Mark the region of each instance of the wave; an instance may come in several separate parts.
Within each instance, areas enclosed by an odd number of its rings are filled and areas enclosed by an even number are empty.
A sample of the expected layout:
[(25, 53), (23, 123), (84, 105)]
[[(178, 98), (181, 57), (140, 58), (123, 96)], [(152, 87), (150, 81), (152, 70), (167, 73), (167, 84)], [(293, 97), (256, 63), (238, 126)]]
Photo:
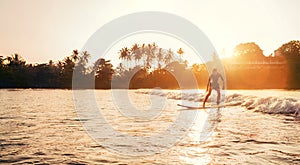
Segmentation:
[[(241, 106), (247, 108), (247, 109), (270, 114), (294, 114), (298, 117), (300, 117), (300, 99), (289, 97), (279, 97), (277, 96), (263, 97), (251, 95), (247, 95), (235, 93), (227, 95), (226, 98), (224, 93), (222, 93), (221, 102), (226, 106)], [(205, 95), (203, 91), (197, 90), (160, 90), (156, 89), (152, 90), (145, 89), (141, 89), (136, 92), (140, 94), (147, 94), (161, 96), (168, 98), (166, 99), (185, 100), (195, 102), (203, 102)], [(214, 102), (216, 101), (216, 93), (212, 92), (212, 96), (211, 96), (209, 101)]]

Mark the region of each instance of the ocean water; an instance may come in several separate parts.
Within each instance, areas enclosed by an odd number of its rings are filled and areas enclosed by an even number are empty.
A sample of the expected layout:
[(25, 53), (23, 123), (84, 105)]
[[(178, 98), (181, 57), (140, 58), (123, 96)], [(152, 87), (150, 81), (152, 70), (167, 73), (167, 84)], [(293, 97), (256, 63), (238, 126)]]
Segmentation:
[[(74, 91), (70, 90), (22, 89), (1, 89), (0, 94), (0, 163), (9, 164), (134, 164), (300, 164), (300, 91), (270, 90), (230, 90), (222, 94), (222, 104), (226, 107), (191, 110), (177, 106), (178, 103), (197, 107), (203, 99), (204, 91), (198, 90), (162, 90), (158, 89), (124, 90), (80, 90)], [(207, 106), (213, 105), (217, 96), (214, 92)]]

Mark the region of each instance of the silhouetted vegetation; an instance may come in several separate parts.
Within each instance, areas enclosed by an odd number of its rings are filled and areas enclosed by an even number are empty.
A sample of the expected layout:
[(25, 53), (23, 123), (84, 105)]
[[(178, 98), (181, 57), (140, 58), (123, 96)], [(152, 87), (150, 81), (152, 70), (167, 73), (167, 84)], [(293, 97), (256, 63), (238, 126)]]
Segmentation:
[[(110, 61), (106, 61), (104, 59), (99, 59), (99, 61), (105, 61), (105, 67), (101, 62), (95, 70), (87, 66), (88, 60), (91, 56), (85, 51), (81, 53), (74, 49), (72, 55), (68, 56), (61, 61), (54, 63), (51, 59), (49, 63), (41, 64), (27, 64), (18, 54), (14, 54), (5, 58), (1, 57), (0, 60), (0, 87), (3, 88), (72, 88), (72, 79), (74, 71), (78, 72), (78, 78), (83, 79), (89, 79), (93, 76), (97, 76), (96, 77), (97, 82), (100, 78), (104, 84), (109, 84), (110, 80), (109, 77), (101, 76), (104, 75), (111, 74), (110, 77), (112, 76), (112, 73), (108, 73), (108, 67), (113, 67), (108, 65)], [(109, 88), (109, 86), (99, 86), (105, 88)]]
[(272, 88), (291, 89), (299, 89), (300, 87), (300, 41), (291, 41), (284, 44), (279, 48), (272, 54), (267, 57), (265, 56), (259, 46), (254, 43), (249, 43), (241, 44), (235, 47), (234, 52), (234, 56), (228, 59), (222, 60), (226, 70), (227, 84), (228, 88), (243, 89), (268, 89)]
[(279, 48), (275, 51), (275, 57), (277, 57), (284, 58), (287, 63), (287, 88), (296, 89), (296, 88), (300, 88), (300, 41), (298, 40), (293, 40), (289, 42), (284, 44)]
[(269, 55), (267, 58), (263, 53), (263, 52), (259, 46), (253, 42), (248, 43), (244, 43), (237, 45), (234, 49), (232, 57), (223, 60), (223, 64), (225, 68), (227, 81), (227, 87), (231, 89), (261, 89), (288, 88), (287, 83), (287, 76), (288, 72), (285, 57), (279, 56)]
[[(95, 83), (95, 88), (107, 89), (114, 88), (150, 88), (159, 87), (165, 89), (190, 88), (205, 88), (208, 77), (207, 65), (212, 65), (215, 61), (209, 61), (204, 64), (194, 64), (189, 66), (187, 61), (183, 60), (184, 51), (181, 47), (175, 52), (171, 49), (163, 49), (154, 44), (134, 44), (130, 48), (126, 47), (122, 48), (119, 53), (119, 58), (121, 61), (115, 69), (110, 60), (101, 58), (96, 61), (93, 66), (88, 66), (90, 55), (87, 51), (80, 52), (74, 49), (72, 54), (57, 62), (51, 60), (47, 63), (41, 64), (26, 64), (26, 62), (20, 55), (16, 54), (5, 57), (0, 56), (0, 88), (72, 88), (73, 85), (83, 88), (90, 88), (88, 82), (92, 79)], [(265, 56), (262, 49), (254, 42), (240, 44), (236, 46), (231, 57), (222, 60), (227, 80), (227, 88), (236, 89), (248, 89), (277, 88), (300, 89), (300, 41), (291, 41), (284, 44), (276, 50), (270, 56)], [(76, 72), (76, 79), (81, 80), (72, 84), (73, 72)]]
[(125, 47), (120, 50), (119, 57), (122, 61), (116, 69), (116, 74), (114, 75), (113, 82), (114, 88), (151, 88), (158, 87), (166, 89), (189, 88), (197, 88), (195, 81), (189, 81), (194, 78), (191, 71), (188, 67), (187, 61), (182, 60), (181, 55), (184, 53), (181, 47), (177, 52), (180, 56), (177, 56), (171, 48), (167, 50), (159, 47), (154, 43), (152, 44), (143, 44), (141, 45), (135, 44), (130, 48)]

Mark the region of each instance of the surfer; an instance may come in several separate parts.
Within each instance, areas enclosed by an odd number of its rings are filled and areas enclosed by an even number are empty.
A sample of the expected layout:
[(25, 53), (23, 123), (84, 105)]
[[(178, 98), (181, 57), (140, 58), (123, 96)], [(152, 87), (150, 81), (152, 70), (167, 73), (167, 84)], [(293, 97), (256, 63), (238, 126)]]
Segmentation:
[(203, 108), (205, 108), (205, 104), (207, 100), (211, 94), (212, 90), (213, 89), (217, 91), (217, 103), (219, 106), (220, 100), (220, 87), (218, 81), (220, 79), (221, 79), (223, 83), (222, 88), (224, 91), (224, 86), (225, 82), (222, 76), (217, 70), (215, 67), (213, 70), (213, 72), (209, 77), (207, 86), (206, 91), (207, 93), (204, 100), (203, 104)]

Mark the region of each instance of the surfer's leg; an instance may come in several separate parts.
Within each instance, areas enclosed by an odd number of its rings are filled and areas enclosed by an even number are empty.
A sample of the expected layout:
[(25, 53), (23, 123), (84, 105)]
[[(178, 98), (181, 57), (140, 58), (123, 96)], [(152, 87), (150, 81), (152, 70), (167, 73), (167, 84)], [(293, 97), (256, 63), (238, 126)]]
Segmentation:
[(221, 93), (220, 95), (220, 89), (216, 89), (217, 93), (217, 102), (218, 106), (220, 102), (220, 97)]
[(205, 108), (205, 104), (207, 100), (211, 94), (212, 88), (209, 88), (209, 90), (205, 97), (203, 104), (203, 108)]

